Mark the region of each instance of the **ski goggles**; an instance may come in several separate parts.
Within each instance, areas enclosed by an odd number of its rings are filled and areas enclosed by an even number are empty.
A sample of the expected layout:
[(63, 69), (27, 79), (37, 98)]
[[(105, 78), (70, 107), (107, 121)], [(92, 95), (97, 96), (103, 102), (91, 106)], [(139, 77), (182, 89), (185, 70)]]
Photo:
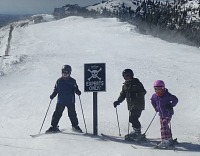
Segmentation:
[(164, 87), (154, 87), (155, 91), (163, 91), (164, 89)]
[(62, 71), (63, 74), (70, 74), (70, 71)]
[(132, 76), (128, 74), (127, 74), (123, 76), (125, 80), (128, 80), (132, 78)]

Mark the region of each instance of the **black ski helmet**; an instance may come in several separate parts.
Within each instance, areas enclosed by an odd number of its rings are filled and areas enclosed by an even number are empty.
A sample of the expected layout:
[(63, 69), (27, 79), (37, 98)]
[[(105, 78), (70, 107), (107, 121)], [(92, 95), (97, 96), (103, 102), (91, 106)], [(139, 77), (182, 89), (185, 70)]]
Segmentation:
[(72, 69), (70, 65), (63, 65), (62, 70), (62, 72), (67, 71), (70, 73), (71, 73)]
[(125, 75), (129, 75), (133, 77), (134, 75), (133, 71), (130, 69), (125, 69), (122, 73), (123, 78)]

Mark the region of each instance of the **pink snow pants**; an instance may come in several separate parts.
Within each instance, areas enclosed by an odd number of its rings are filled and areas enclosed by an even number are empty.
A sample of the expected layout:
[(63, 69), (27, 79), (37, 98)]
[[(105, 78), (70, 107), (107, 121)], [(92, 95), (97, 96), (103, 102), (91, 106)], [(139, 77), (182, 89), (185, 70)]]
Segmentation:
[(171, 138), (172, 136), (171, 130), (169, 126), (169, 122), (171, 121), (171, 118), (167, 117), (163, 118), (160, 118), (160, 122), (161, 128), (160, 127), (161, 134), (161, 138), (162, 140)]

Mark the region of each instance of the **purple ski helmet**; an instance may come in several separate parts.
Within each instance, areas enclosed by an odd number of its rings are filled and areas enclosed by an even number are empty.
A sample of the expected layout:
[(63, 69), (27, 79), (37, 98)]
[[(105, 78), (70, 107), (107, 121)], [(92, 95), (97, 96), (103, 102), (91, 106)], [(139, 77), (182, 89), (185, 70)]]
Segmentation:
[(160, 80), (157, 80), (155, 81), (153, 86), (156, 87), (161, 87), (165, 88), (165, 85), (164, 81)]

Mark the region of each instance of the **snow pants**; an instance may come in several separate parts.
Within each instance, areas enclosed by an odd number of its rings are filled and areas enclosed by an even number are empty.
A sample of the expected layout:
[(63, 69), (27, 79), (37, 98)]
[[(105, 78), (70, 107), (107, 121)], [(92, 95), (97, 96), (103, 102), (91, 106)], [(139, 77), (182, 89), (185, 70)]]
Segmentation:
[(169, 124), (171, 120), (171, 118), (167, 117), (163, 118), (160, 118), (160, 122), (161, 128), (160, 127), (161, 134), (161, 138), (162, 140), (171, 138), (172, 136), (171, 130), (169, 126)]
[(132, 123), (132, 127), (138, 129), (140, 129), (141, 128), (141, 124), (139, 120), (140, 117), (142, 112), (141, 110), (131, 110), (130, 113), (129, 118), (129, 122)]
[(69, 106), (61, 105), (62, 104), (57, 104), (54, 112), (52, 117), (51, 124), (53, 127), (56, 127), (58, 124), (63, 112), (66, 106), (68, 110), (68, 116), (71, 122), (72, 126), (77, 126), (78, 124), (78, 120), (77, 115), (75, 109), (75, 105), (73, 104)]

